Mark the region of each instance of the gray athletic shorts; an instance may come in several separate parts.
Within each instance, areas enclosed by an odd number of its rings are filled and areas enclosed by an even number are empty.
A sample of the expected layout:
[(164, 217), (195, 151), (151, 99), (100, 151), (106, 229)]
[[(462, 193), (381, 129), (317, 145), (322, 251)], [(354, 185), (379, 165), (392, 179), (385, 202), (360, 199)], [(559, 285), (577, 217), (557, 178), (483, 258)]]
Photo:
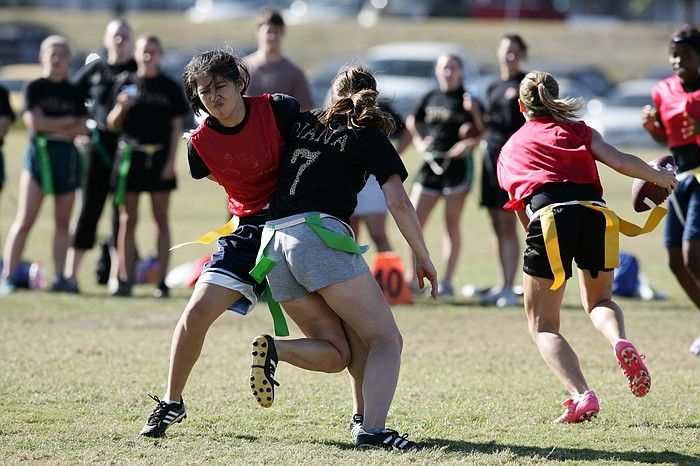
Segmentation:
[[(303, 297), (322, 288), (351, 279), (369, 271), (368, 265), (360, 254), (347, 253), (329, 248), (305, 222), (276, 231), (266, 247), (266, 256), (276, 263), (267, 276), (274, 301), (282, 302)], [(324, 217), (321, 221), (325, 228), (353, 237), (352, 229), (336, 217)], [(267, 222), (266, 226), (279, 225), (312, 214), (305, 213)]]

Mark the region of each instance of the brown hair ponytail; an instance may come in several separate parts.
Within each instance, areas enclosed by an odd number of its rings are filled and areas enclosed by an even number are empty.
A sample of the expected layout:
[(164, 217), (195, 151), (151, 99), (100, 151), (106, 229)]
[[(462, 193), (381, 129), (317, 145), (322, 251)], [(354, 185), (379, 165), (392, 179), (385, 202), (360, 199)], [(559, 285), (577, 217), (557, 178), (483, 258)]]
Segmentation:
[(530, 71), (523, 79), (520, 84), (519, 93), (520, 99), (525, 107), (527, 115), (531, 117), (544, 116), (550, 116), (559, 121), (572, 121), (577, 119), (580, 111), (585, 104), (581, 98), (569, 98), (563, 99), (559, 98), (559, 86), (556, 80), (548, 73), (540, 71)]
[(395, 131), (395, 124), (393, 118), (378, 106), (377, 101), (378, 92), (376, 88), (376, 82), (373, 76), (365, 67), (355, 66), (343, 70), (334, 78), (332, 86), (332, 95), (331, 102), (320, 115), (319, 120), (323, 125), (328, 125), (332, 120), (341, 119), (346, 127), (354, 130), (366, 127), (373, 126), (388, 135)]

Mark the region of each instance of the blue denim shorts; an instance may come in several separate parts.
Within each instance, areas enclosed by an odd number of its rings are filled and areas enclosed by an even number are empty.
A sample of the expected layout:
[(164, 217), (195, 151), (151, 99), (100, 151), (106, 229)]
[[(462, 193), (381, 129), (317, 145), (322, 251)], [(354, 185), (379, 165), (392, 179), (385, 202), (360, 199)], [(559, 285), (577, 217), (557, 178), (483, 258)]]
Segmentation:
[(676, 247), (681, 247), (682, 243), (686, 241), (700, 240), (700, 184), (694, 176), (689, 176), (679, 182), (668, 202), (668, 213), (665, 221), (664, 244), (667, 248)]

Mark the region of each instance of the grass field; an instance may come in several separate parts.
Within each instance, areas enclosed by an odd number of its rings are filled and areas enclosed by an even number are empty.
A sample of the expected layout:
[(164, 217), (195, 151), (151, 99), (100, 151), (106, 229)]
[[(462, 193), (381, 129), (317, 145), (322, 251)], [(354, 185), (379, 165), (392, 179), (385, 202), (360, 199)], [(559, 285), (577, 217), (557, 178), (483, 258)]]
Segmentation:
[[(277, 372), (280, 384), (275, 405), (267, 411), (258, 407), (248, 390), (249, 341), (258, 333), (271, 331), (271, 320), (263, 304), (247, 319), (226, 314), (213, 325), (185, 393), (189, 418), (170, 429), (165, 440), (147, 440), (136, 435), (154, 405), (146, 394), (163, 395), (171, 333), (190, 291), (175, 289), (171, 300), (150, 299), (151, 286), (138, 286), (132, 299), (110, 299), (105, 288), (95, 285), (92, 270), (94, 254), (88, 255), (80, 274), (81, 297), (24, 291), (0, 300), (0, 463), (61, 464), (87, 463), (104, 464), (407, 464), (700, 464), (700, 359), (687, 352), (700, 327), (700, 314), (692, 307), (665, 266), (660, 229), (639, 239), (621, 239), (621, 247), (637, 255), (652, 285), (670, 296), (667, 300), (651, 302), (622, 299), (629, 336), (645, 354), (654, 379), (652, 391), (642, 400), (631, 395), (604, 339), (594, 331), (580, 307), (576, 281), (572, 279), (564, 299), (562, 330), (579, 354), (585, 376), (601, 400), (602, 412), (594, 423), (559, 427), (546, 422), (560, 414), (566, 394), (540, 357), (527, 332), (526, 318), (521, 308), (498, 309), (482, 307), (467, 298), (424, 300), (394, 309), (405, 340), (402, 374), (388, 424), (429, 447), (424, 451), (400, 454), (354, 451), (349, 438), (350, 396), (346, 374), (317, 374), (282, 365)], [(225, 220), (223, 195), (214, 183), (190, 180), (183, 151), (177, 161), (180, 186), (172, 201), (173, 242), (189, 240)], [(606, 68), (629, 74), (660, 47), (655, 63), (664, 63), (664, 42), (670, 29), (629, 24), (618, 36), (587, 33), (591, 46), (579, 51), (581, 56), (605, 56)], [(477, 207), (477, 195), (472, 194), (464, 215), (465, 251), (455, 284), (491, 285), (497, 279), (487, 214)], [(21, 129), (14, 127), (4, 147), (9, 180), (0, 198), (0, 236), (3, 242), (17, 205), (17, 179), (26, 137)], [(478, 40), (489, 58), (502, 27), (445, 21), (425, 26), (429, 37)], [(42, 262), (50, 271), (51, 199), (47, 200), (28, 242), (25, 257)], [(97, 44), (105, 20), (72, 13), (50, 18), (74, 40)], [(632, 212), (628, 195), (631, 181), (602, 170), (608, 203), (624, 217), (641, 223), (643, 217)], [(202, 42), (213, 40), (200, 30), (176, 30), (182, 25), (171, 15), (160, 16), (133, 17), (138, 32), (161, 20), (171, 44), (183, 33)], [(563, 26), (521, 23), (540, 50), (561, 47)], [(393, 30), (372, 31), (342, 46), (352, 48), (393, 36), (407, 38), (416, 24), (391, 23)], [(325, 45), (323, 39), (312, 44), (295, 33), (289, 37), (292, 53), (309, 60)], [(144, 253), (154, 249), (148, 206), (144, 201), (137, 240)], [(429, 248), (439, 264), (443, 228), (437, 211), (426, 232)], [(208, 29), (212, 35), (249, 39), (248, 26), (220, 24)], [(196, 245), (173, 252), (173, 265), (204, 256), (211, 249)], [(320, 29), (328, 44), (337, 44), (351, 26), (340, 24)], [(415, 168), (419, 157), (410, 152), (404, 157), (409, 168)], [(663, 153), (661, 149), (640, 154), (649, 160)], [(28, 18), (31, 13), (9, 10), (14, 16)], [(402, 245), (391, 224), (393, 244)]]

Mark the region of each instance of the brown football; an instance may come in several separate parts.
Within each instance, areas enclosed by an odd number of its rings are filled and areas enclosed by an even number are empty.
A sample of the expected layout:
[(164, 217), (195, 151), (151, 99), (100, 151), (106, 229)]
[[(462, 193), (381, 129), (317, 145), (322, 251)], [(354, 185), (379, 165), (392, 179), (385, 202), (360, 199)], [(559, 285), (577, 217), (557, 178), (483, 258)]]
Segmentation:
[[(633, 207), (636, 212), (643, 212), (649, 210), (665, 201), (669, 194), (667, 190), (658, 186), (653, 183), (639, 179), (634, 179), (631, 190), (631, 196)], [(655, 165), (672, 169), (676, 168), (674, 158), (670, 155), (666, 155), (649, 162), (650, 165)]]

